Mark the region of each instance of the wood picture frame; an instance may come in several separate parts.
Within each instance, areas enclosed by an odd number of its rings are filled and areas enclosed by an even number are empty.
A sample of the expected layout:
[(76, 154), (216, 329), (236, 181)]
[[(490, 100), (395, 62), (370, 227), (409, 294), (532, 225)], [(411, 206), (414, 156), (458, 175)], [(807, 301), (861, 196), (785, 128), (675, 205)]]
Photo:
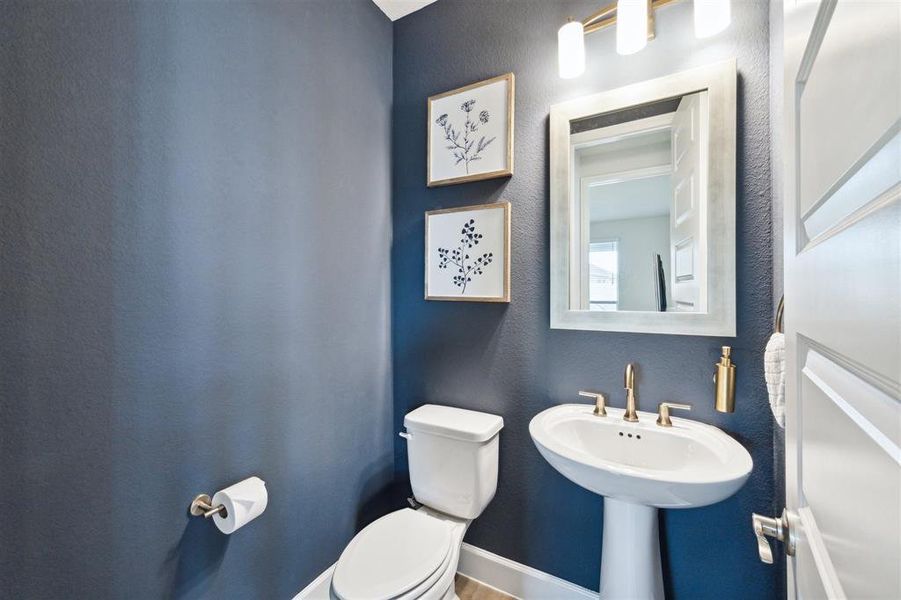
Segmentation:
[(425, 264), (424, 279), (426, 300), (510, 303), (511, 205), (507, 200), (493, 203), (429, 211), (425, 212)]
[(427, 187), (436, 187), (495, 178), (512, 176), (514, 167), (514, 128), (515, 76), (511, 72), (429, 97), (427, 115)]

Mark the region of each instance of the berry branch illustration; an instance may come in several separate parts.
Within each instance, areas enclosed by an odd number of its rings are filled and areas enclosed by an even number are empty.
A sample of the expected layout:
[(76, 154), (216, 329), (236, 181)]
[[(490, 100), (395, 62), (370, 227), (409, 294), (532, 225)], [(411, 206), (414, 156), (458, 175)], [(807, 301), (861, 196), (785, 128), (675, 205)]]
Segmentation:
[(467, 251), (479, 244), (484, 235), (476, 232), (475, 219), (471, 219), (462, 226), (461, 233), (460, 246), (454, 249), (438, 247), (439, 262), (438, 269), (447, 269), (449, 265), (457, 266), (457, 274), (453, 279), (454, 285), (461, 288), (461, 294), (464, 294), (468, 283), (472, 280), (472, 276), (483, 274), (484, 268), (493, 262), (493, 253), (488, 251), (473, 261)]
[(460, 110), (465, 113), (465, 122), (461, 130), (456, 129), (446, 113), (439, 116), (435, 123), (444, 130), (445, 140), (450, 143), (445, 148), (453, 153), (456, 160), (455, 165), (463, 164), (468, 175), (470, 162), (481, 160), (480, 154), (495, 140), (496, 136), (487, 139), (483, 134), (476, 143), (476, 134), (480, 128), (488, 123), (490, 116), (487, 110), (480, 111), (476, 120), (472, 114), (477, 100), (469, 99), (460, 106)]

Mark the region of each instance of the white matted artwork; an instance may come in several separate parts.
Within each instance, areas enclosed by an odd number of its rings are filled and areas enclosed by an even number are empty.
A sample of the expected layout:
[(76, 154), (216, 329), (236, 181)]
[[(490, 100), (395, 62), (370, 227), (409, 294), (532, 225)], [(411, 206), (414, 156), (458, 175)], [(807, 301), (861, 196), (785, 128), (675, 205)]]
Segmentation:
[(439, 210), (426, 212), (425, 227), (425, 300), (471, 301), (482, 302), (510, 302), (510, 202), (502, 201), (496, 203)]
[(513, 175), (514, 74), (510, 73), (429, 97), (428, 103), (427, 186), (432, 187)]

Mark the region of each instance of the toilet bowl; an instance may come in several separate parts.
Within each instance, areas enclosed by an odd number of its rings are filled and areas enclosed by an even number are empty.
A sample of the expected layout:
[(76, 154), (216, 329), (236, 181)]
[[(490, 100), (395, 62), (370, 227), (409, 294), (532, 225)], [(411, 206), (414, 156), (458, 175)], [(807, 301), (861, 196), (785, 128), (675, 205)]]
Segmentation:
[(404, 424), (407, 431), (401, 434), (407, 441), (411, 483), (415, 499), (423, 505), (418, 509), (405, 508), (385, 515), (359, 532), (346, 547), (336, 565), (331, 584), (330, 595), (335, 600), (450, 600), (455, 598), (454, 581), (464, 535), (469, 525), (493, 499), (497, 487), (498, 434), (503, 425), (502, 417), (479, 412), (434, 405), (425, 405), (406, 415)]

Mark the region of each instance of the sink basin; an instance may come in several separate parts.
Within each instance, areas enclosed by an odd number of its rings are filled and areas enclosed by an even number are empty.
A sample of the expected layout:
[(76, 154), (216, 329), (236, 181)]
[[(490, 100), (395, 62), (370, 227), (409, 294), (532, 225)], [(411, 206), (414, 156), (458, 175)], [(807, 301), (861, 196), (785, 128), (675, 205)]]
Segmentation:
[(592, 405), (568, 404), (547, 409), (532, 419), (529, 431), (540, 453), (559, 472), (578, 485), (606, 497), (661, 508), (686, 508), (702, 506), (718, 502), (734, 494), (747, 480), (753, 465), (750, 455), (738, 442), (718, 428), (688, 419), (672, 417), (673, 427), (666, 428), (656, 425), (656, 413), (639, 412), (639, 423), (623, 422), (623, 409), (607, 408), (608, 417), (595, 417)]
[(607, 408), (607, 417), (594, 416), (592, 405), (568, 404), (550, 408), (536, 415), (530, 422), (530, 434), (540, 453), (559, 472), (578, 485), (604, 497), (602, 556), (600, 571), (600, 600), (637, 599), (664, 600), (657, 512), (659, 508), (692, 508), (719, 502), (735, 493), (747, 480), (753, 465), (750, 455), (739, 443), (718, 428), (688, 419), (672, 417), (672, 427), (656, 426), (656, 414), (638, 411), (639, 422), (625, 422), (623, 409)]

